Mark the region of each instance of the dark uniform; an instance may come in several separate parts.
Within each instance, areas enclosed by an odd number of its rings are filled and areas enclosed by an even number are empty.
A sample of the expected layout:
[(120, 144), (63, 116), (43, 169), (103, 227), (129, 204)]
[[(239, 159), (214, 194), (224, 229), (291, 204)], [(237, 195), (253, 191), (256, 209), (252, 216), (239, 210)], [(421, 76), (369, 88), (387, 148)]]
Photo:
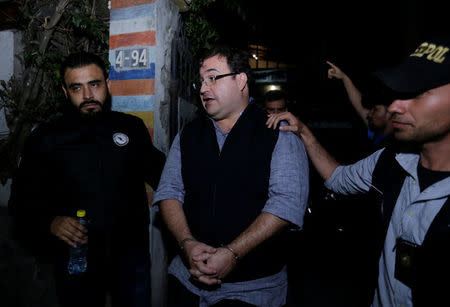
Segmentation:
[[(9, 206), (13, 221), (13, 234), (41, 261), (55, 263), (57, 293), (63, 306), (104, 306), (105, 288), (111, 289), (113, 301), (120, 306), (149, 306), (150, 298), (149, 263), (149, 211), (145, 181), (155, 190), (165, 161), (165, 156), (153, 146), (150, 136), (142, 120), (137, 117), (117, 112), (102, 112), (91, 118), (81, 116), (78, 111), (73, 110), (55, 122), (41, 126), (33, 131), (26, 143), (19, 168), (13, 182)], [(73, 276), (67, 274), (68, 245), (51, 234), (50, 225), (55, 216), (75, 216), (77, 209), (85, 209), (87, 218), (91, 222), (88, 226), (88, 269), (86, 274)]]

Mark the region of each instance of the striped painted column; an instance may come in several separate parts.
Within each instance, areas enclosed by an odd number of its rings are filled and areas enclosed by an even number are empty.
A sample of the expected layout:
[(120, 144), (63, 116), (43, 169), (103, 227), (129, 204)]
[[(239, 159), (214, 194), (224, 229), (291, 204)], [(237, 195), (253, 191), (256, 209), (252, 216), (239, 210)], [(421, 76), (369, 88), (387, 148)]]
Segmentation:
[(153, 138), (155, 98), (155, 53), (156, 17), (155, 0), (111, 0), (110, 21), (110, 36), (109, 59), (111, 66), (109, 77), (111, 81), (112, 109), (118, 111), (132, 114), (142, 118)]
[[(167, 85), (170, 84), (171, 54), (172, 41), (178, 29), (179, 12), (172, 0), (110, 0), (110, 43), (109, 60), (111, 64), (110, 74), (112, 101), (113, 110), (133, 114), (143, 119), (157, 148), (164, 152), (169, 148), (167, 133), (168, 125), (168, 92)], [(151, 205), (153, 197), (153, 191), (150, 186), (146, 185), (150, 211), (150, 237), (151, 277), (152, 306), (166, 307), (168, 294), (167, 287), (168, 282), (167, 267), (168, 256), (163, 239), (161, 229), (154, 225), (157, 213)], [(161, 109), (161, 104), (165, 102), (167, 107)], [(162, 110), (164, 116), (160, 115)]]

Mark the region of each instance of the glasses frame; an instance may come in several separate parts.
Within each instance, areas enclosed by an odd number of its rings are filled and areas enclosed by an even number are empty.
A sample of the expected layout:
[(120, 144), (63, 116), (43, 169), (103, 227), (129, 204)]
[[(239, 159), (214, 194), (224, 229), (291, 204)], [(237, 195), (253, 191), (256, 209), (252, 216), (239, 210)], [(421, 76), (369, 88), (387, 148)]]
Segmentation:
[(196, 90), (200, 90), (202, 86), (204, 83), (209, 87), (215, 84), (217, 80), (219, 80), (225, 77), (231, 76), (239, 74), (239, 72), (234, 72), (230, 73), (217, 75), (213, 75), (209, 77), (208, 77), (211, 81), (213, 83), (209, 84), (206, 80), (206, 79), (196, 82), (195, 81), (192, 85), (195, 91)]

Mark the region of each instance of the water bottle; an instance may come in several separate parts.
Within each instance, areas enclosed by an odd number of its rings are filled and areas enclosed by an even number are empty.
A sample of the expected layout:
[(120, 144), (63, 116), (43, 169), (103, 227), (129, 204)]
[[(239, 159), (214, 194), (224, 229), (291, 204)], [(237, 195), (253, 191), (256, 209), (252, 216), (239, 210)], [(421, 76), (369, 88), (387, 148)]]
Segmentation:
[[(68, 272), (70, 275), (79, 274), (85, 272), (87, 268), (87, 250), (88, 246), (87, 243), (83, 244), (78, 244), (77, 242), (77, 247), (70, 247), (70, 253), (68, 265)], [(86, 213), (85, 210), (77, 210), (77, 218), (79, 222), (83, 225), (87, 225), (87, 221), (85, 218)]]

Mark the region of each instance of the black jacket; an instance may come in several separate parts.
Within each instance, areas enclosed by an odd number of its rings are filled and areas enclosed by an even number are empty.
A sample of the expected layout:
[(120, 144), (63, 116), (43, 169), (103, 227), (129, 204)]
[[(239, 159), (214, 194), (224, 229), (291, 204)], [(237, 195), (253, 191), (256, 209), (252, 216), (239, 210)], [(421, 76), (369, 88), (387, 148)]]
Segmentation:
[[(142, 120), (137, 117), (117, 112), (102, 112), (93, 119), (87, 119), (80, 116), (78, 112), (72, 112), (54, 122), (38, 127), (27, 140), (19, 168), (13, 179), (9, 207), (13, 220), (13, 234), (27, 246), (37, 256), (48, 260), (48, 256), (57, 254), (57, 250), (65, 245), (50, 233), (50, 224), (55, 216), (75, 216), (76, 209), (85, 209), (89, 221), (89, 242), (92, 234), (101, 234), (107, 236), (106, 240), (113, 240), (113, 245), (119, 253), (122, 243), (126, 243), (127, 249), (144, 250), (148, 251), (149, 212), (145, 182), (149, 183), (153, 189), (156, 189), (165, 160), (165, 156), (153, 146), (150, 136)], [(89, 248), (96, 248), (91, 243)]]

